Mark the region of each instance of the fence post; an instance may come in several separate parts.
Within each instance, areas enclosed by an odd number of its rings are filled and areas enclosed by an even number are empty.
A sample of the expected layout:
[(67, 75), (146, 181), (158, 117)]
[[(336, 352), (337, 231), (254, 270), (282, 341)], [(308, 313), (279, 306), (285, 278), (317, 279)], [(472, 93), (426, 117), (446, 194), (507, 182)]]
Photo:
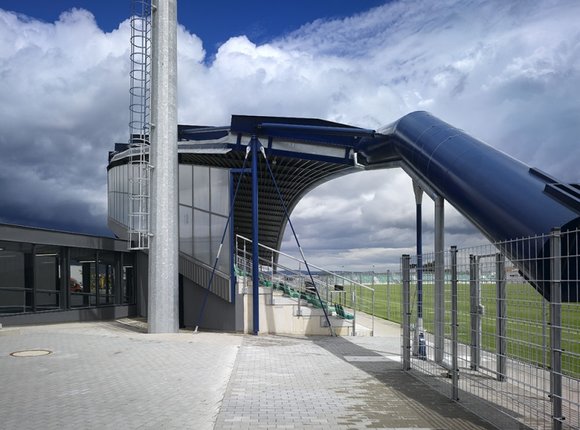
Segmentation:
[(372, 324), (371, 331), (371, 336), (374, 336), (375, 326), (375, 320), (374, 322), (375, 314), (375, 291), (373, 288), (372, 295), (372, 305), (371, 320), (372, 318), (371, 326)]
[(496, 366), (497, 380), (501, 382), (506, 380), (507, 361), (507, 309), (506, 292), (505, 269), (505, 256), (497, 252), (496, 257), (496, 313)]
[(481, 315), (480, 310), (480, 295), (481, 297), (479, 278), (479, 257), (475, 255), (470, 255), (470, 310), (471, 334), (470, 338), (471, 342), (470, 349), (470, 366), (471, 370), (478, 370), (480, 363)]
[(459, 372), (458, 359), (458, 284), (457, 261), (457, 246), (451, 246), (450, 254), (451, 260), (451, 320), (452, 342), (452, 394), (451, 396), (452, 400), (459, 400), (458, 389)]
[(387, 270), (387, 314), (386, 316), (387, 320), (391, 320), (390, 311), (390, 270)]
[(357, 300), (356, 293), (356, 288), (351, 289), (351, 299), (353, 311), (352, 328), (352, 335), (356, 337), (356, 318), (357, 320), (356, 313)]
[(410, 356), (411, 358), (411, 336), (410, 325), (411, 321), (410, 294), (410, 256), (406, 254), (402, 256), (402, 304), (403, 340), (403, 349), (402, 353), (403, 355), (402, 366), (403, 370), (410, 370), (411, 366)]
[(247, 294), (247, 281), (248, 265), (247, 254), (246, 241), (244, 238), (243, 245), (243, 255), (244, 263), (243, 284), (243, 294)]
[(561, 337), (561, 327), (562, 323), (561, 312), (561, 236), (560, 229), (556, 228), (552, 230), (550, 238), (550, 248), (551, 252), (550, 269), (550, 295), (551, 301), (550, 305), (551, 357), (550, 392), (552, 407), (552, 429), (557, 430), (562, 429), (562, 422), (564, 418), (562, 415), (562, 360)]
[(304, 283), (302, 273), (301, 265), (301, 261), (299, 261), (298, 264), (299, 279), (298, 282), (299, 282), (298, 289), (299, 294), (297, 302), (297, 314), (298, 316), (302, 316), (301, 309), (302, 287), (303, 289)]
[(270, 290), (271, 296), (271, 303), (273, 306), (274, 302), (274, 258), (274, 254), (272, 251), (271, 253), (271, 292)]

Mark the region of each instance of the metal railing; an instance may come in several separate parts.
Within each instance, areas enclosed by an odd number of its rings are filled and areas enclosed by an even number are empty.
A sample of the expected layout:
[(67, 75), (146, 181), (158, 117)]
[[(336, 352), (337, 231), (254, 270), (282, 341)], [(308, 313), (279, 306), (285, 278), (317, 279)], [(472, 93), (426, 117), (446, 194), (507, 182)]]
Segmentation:
[[(259, 258), (260, 266), (259, 272), (262, 280), (269, 281), (273, 283), (278, 282), (283, 282), (299, 293), (296, 299), (299, 307), (307, 304), (302, 296), (311, 292), (313, 287), (317, 289), (322, 300), (328, 304), (337, 304), (343, 306), (347, 314), (352, 313), (352, 334), (356, 336), (357, 324), (357, 312), (366, 314), (370, 320), (370, 334), (374, 336), (375, 290), (372, 288), (312, 264), (308, 263), (313, 278), (309, 277), (305, 261), (301, 259), (279, 251), (259, 243), (259, 249), (262, 251)], [(239, 271), (250, 276), (252, 271), (251, 239), (236, 234), (236, 265)], [(247, 276), (243, 278), (244, 290), (247, 291)], [(274, 288), (272, 288), (272, 296), (274, 293)], [(310, 285), (313, 280), (315, 285)]]
[[(414, 354), (417, 336), (413, 332), (417, 318), (417, 274), (416, 257), (402, 256), (403, 292), (402, 361), (404, 370), (412, 370), (414, 374), (491, 421), (514, 420), (533, 429), (580, 428), (580, 285), (579, 281), (580, 235), (578, 230), (562, 232), (555, 230), (549, 234), (460, 250), (453, 247), (445, 253), (442, 289), (437, 290), (433, 272), (425, 270), (422, 277), (424, 356)], [(423, 254), (423, 262), (435, 261), (433, 254)], [(444, 303), (443, 312), (437, 312), (436, 303)], [(437, 333), (443, 333), (443, 337), (437, 340)], [(436, 315), (445, 315), (442, 321)]]

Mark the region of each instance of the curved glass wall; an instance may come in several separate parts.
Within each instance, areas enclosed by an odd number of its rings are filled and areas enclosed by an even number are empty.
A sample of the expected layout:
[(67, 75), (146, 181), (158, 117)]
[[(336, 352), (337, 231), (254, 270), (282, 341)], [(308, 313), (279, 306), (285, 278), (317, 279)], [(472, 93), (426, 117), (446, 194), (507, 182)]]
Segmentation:
[[(179, 230), (180, 234), (179, 247), (180, 251), (209, 266), (213, 266), (223, 236), (229, 213), (230, 199), (229, 170), (204, 166), (188, 165), (181, 164), (179, 168)], [(228, 229), (222, 248), (217, 268), (221, 272), (230, 275), (230, 238)]]
[(129, 208), (129, 165), (119, 165), (108, 170), (108, 213), (111, 218), (123, 225), (127, 226), (129, 222), (128, 216)]
[[(229, 169), (184, 164), (180, 164), (178, 176), (179, 180), (179, 251), (209, 266), (213, 266), (226, 225), (230, 206), (230, 174)], [(109, 217), (124, 226), (128, 226), (129, 178), (130, 165), (121, 165), (110, 168), (108, 172), (108, 187)], [(230, 237), (228, 228), (217, 269), (226, 275), (230, 275)]]

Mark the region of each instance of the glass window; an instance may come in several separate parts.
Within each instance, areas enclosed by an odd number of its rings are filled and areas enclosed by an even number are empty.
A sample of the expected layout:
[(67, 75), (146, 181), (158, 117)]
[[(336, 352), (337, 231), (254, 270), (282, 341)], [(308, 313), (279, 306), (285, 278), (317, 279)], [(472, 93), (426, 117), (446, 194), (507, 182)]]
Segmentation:
[(51, 292), (41, 291), (36, 291), (36, 311), (60, 309), (61, 300), (61, 296), (59, 292), (55, 291)]
[(123, 304), (132, 304), (135, 302), (134, 293), (134, 281), (133, 283), (134, 275), (134, 271), (133, 266), (124, 266), (122, 274), (123, 278), (122, 287), (122, 294), (121, 299)]
[(118, 193), (114, 192), (116, 193), (111, 193), (111, 197), (110, 200), (112, 205), (110, 208), (109, 212), (110, 216), (116, 220), (118, 219)]
[(97, 285), (96, 256), (94, 251), (78, 249), (71, 250), (70, 271), (69, 287), (70, 291), (70, 307), (87, 307), (96, 305), (96, 295)]
[(195, 219), (194, 228), (193, 240), (194, 250), (194, 257), (199, 260), (207, 264), (211, 264), (210, 261), (211, 257), (210, 248), (211, 243), (210, 240), (210, 222), (209, 213), (194, 209), (194, 221)]
[(59, 281), (58, 256), (57, 254), (49, 255), (40, 255), (36, 254), (35, 271), (35, 277), (34, 277), (37, 290), (45, 290), (54, 291), (60, 289)]
[(129, 197), (128, 193), (123, 195), (123, 202), (122, 206), (123, 210), (122, 215), (122, 222), (125, 226), (129, 226)]
[(230, 195), (229, 194), (229, 170), (226, 169), (212, 168), (210, 177), (211, 179), (211, 212), (223, 215), (228, 216)]
[(99, 300), (99, 304), (114, 304), (114, 289), (115, 285), (114, 272), (114, 266), (110, 264), (99, 264), (98, 283)]
[(123, 218), (123, 200), (125, 195), (120, 193), (117, 193), (116, 202), (116, 208), (117, 206), (116, 213), (116, 219), (120, 222), (122, 222)]
[(125, 185), (125, 181), (123, 175), (123, 171), (124, 165), (116, 167), (116, 178), (118, 182), (117, 189), (117, 191), (122, 192)]
[(194, 206), (199, 209), (210, 210), (209, 197), (209, 189), (210, 185), (209, 172), (209, 167), (203, 166), (193, 166), (194, 199)]
[(179, 208), (179, 250), (193, 257), (193, 212), (192, 208), (186, 206), (180, 205)]
[[(128, 193), (136, 195), (140, 194), (139, 193), (139, 182), (137, 181), (128, 181)], [(128, 165), (129, 172), (128, 173), (130, 178), (137, 178), (138, 176), (138, 167), (135, 163), (135, 165)]]
[(58, 247), (37, 245), (36, 250), (34, 268), (34, 280), (36, 291), (36, 311), (41, 310), (56, 309), (60, 308), (61, 299), (60, 286), (60, 272), (59, 268), (60, 254)]
[(115, 262), (116, 254), (112, 252), (99, 252), (98, 279), (98, 305), (115, 304), (115, 294), (117, 286), (116, 281), (115, 272), (116, 260)]
[(190, 165), (179, 165), (179, 203), (188, 206), (192, 206), (192, 195), (193, 189), (192, 166)]
[[(211, 215), (211, 245), (212, 251), (211, 258), (212, 262), (215, 261), (217, 254), (227, 222), (227, 218), (215, 215)], [(229, 262), (230, 256), (229, 230), (224, 239), (217, 268), (224, 273), (229, 274), (230, 260)]]
[(29, 297), (30, 293), (25, 290), (25, 260), (24, 253), (16, 251), (2, 250), (0, 253), (0, 313), (8, 313), (25, 312), (31, 310)]
[(115, 211), (114, 204), (114, 194), (111, 192), (109, 192), (108, 195), (108, 216), (114, 218), (114, 209)]

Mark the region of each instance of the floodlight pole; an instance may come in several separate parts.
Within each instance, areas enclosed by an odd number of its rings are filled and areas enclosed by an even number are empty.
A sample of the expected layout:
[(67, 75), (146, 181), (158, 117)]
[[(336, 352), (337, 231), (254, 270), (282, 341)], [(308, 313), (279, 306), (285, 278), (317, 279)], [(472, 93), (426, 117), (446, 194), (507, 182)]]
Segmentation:
[(176, 0), (152, 0), (152, 53), (151, 108), (152, 118), (151, 131), (150, 162), (152, 166), (151, 183), (151, 235), (149, 255), (148, 316), (148, 333), (177, 333), (179, 328), (178, 315), (178, 233), (177, 172), (178, 168), (177, 141), (177, 21)]

